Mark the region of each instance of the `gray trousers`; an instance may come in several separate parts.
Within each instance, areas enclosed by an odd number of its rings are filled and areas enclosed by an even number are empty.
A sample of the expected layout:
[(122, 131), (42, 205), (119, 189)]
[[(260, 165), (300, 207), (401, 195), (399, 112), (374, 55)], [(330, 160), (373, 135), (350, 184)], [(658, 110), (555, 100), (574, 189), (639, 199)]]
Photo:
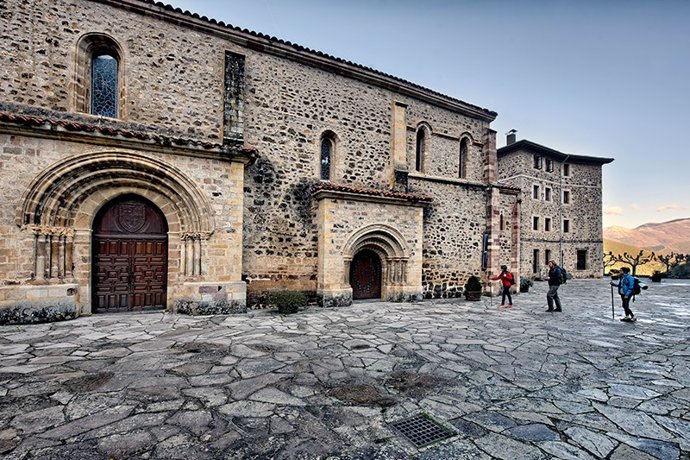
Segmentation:
[(559, 297), (557, 292), (560, 285), (553, 285), (549, 287), (547, 295), (548, 310), (552, 310), (554, 305), (554, 300), (556, 305), (556, 310), (561, 310), (561, 305)]

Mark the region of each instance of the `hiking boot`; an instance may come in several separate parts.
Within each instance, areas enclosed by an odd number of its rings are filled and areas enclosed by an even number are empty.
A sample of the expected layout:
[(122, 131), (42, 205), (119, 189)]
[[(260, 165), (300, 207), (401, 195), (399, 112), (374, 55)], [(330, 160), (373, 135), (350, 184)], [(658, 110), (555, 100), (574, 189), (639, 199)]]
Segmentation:
[(545, 311), (547, 312), (553, 312), (554, 310), (550, 308)]
[(637, 317), (633, 315), (634, 316), (631, 316), (629, 321), (632, 322), (636, 322), (637, 318)]
[(555, 312), (562, 312), (562, 309), (558, 308), (553, 310)]
[(630, 316), (628, 315), (626, 315), (626, 316), (620, 319), (620, 321), (626, 322), (630, 322), (632, 321)]

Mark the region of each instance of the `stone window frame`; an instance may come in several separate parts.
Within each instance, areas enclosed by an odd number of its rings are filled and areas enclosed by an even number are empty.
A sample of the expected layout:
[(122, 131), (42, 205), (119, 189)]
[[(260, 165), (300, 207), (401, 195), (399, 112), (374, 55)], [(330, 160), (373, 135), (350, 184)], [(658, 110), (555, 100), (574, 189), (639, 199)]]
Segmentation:
[(535, 231), (539, 231), (540, 229), (540, 218), (541, 216), (536, 215), (532, 215), (532, 230)]
[(545, 171), (548, 172), (553, 172), (554, 170), (553, 160), (549, 158), (546, 158), (545, 161)]
[(562, 223), (562, 232), (565, 233), (571, 233), (572, 229), (571, 220), (568, 218), (563, 218)]
[(547, 232), (551, 232), (552, 228), (552, 219), (549, 217), (545, 217), (544, 220), (544, 231)]
[(533, 157), (533, 168), (536, 169), (541, 170), (543, 165), (543, 160), (542, 156), (535, 154)]
[[(567, 205), (568, 205), (572, 204), (572, 194), (571, 190), (567, 189), (562, 190), (561, 199), (562, 204)], [(568, 198), (566, 199), (566, 193)]]
[[(587, 270), (588, 250), (586, 249), (577, 249), (576, 252), (576, 270)], [(581, 260), (580, 255), (581, 253), (584, 253), (583, 262), (582, 266), (580, 263)]]
[(551, 202), (552, 200), (552, 188), (548, 186), (545, 186), (544, 189), (544, 200), (547, 202)]
[(414, 171), (421, 173), (425, 173), (427, 169), (427, 158), (430, 138), (433, 132), (430, 125), (424, 121), (418, 124), (415, 133), (415, 160)]
[(539, 268), (540, 266), (539, 261), (540, 255), (540, 251), (538, 248), (534, 248), (532, 252), (532, 266), (533, 274), (539, 273)]
[[(337, 150), (339, 143), (338, 137), (333, 130), (325, 130), (319, 138), (317, 159), (318, 167), (318, 176), (321, 181), (328, 181), (333, 182), (336, 171), (335, 164), (337, 156)], [(323, 147), (325, 143), (330, 144), (328, 177), (324, 177), (323, 164)]]
[(570, 164), (568, 163), (563, 163), (561, 169), (563, 178), (564, 177), (571, 177), (572, 173), (572, 169)]
[(458, 178), (462, 179), (466, 179), (468, 174), (467, 166), (468, 162), (469, 152), (469, 147), (471, 140), (468, 136), (462, 136), (460, 140), (459, 158), (458, 169)]
[(544, 249), (544, 265), (547, 265), (550, 260), (552, 260), (551, 253), (552, 253), (551, 249)]
[(499, 214), (499, 229), (500, 231), (504, 231), (506, 228), (506, 223), (503, 210), (501, 210)]
[(541, 185), (537, 183), (534, 183), (532, 187), (532, 199), (535, 200), (540, 200), (541, 196)]
[(103, 55), (110, 55), (116, 59), (118, 63), (118, 98), (116, 119), (126, 119), (125, 93), (126, 83), (126, 72), (127, 62), (125, 50), (115, 38), (105, 33), (91, 33), (83, 34), (77, 41), (75, 56), (75, 68), (73, 86), (73, 107), (74, 111), (94, 116), (101, 117), (101, 115), (92, 114), (92, 64), (94, 56)]

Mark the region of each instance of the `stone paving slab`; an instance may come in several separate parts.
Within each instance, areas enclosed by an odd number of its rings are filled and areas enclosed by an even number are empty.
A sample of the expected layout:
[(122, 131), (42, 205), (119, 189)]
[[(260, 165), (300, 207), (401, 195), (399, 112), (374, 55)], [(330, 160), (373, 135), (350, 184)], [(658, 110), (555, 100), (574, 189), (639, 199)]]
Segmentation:
[[(551, 459), (690, 459), (690, 281), (654, 283), (632, 306), (639, 319), (636, 323), (620, 323), (620, 301), (616, 298), (616, 319), (611, 319), (611, 292), (606, 280), (572, 280), (560, 289), (564, 313), (546, 313), (545, 283), (537, 283), (529, 293), (516, 295), (514, 309), (498, 309), (497, 299), (485, 297), (479, 303), (453, 299), (409, 303), (361, 302), (350, 307), (334, 309), (308, 308), (294, 315), (282, 316), (272, 311), (256, 311), (240, 316), (187, 317), (161, 313), (91, 316), (62, 323), (0, 327), (0, 457), (10, 459), (101, 459), (105, 458), (186, 459)], [(448, 439), (417, 449), (389, 424), (423, 413), (457, 433)]]

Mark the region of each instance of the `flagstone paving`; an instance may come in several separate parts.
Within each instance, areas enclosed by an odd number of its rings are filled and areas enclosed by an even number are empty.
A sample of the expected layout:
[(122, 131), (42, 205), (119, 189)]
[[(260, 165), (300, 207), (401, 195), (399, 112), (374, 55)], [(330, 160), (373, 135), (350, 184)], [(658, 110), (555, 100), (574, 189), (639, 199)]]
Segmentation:
[[(515, 296), (515, 309), (498, 309), (495, 297), (471, 303), (458, 299), (404, 303), (365, 302), (338, 309), (311, 308), (285, 317), (269, 310), (235, 316), (192, 317), (167, 314), (97, 315), (66, 322), (0, 328), (0, 456), (9, 459), (101, 459), (108, 458), (193, 459), (239, 458), (314, 459), (593, 459), (690, 459), (690, 282), (655, 283), (631, 306), (640, 319), (635, 323), (620, 323), (620, 299), (616, 299), (616, 319), (611, 319), (611, 292), (606, 280), (572, 280), (560, 289), (564, 313), (545, 313), (545, 283), (536, 283), (531, 292)], [(455, 433), (452, 437), (418, 449), (389, 424), (424, 413)]]

